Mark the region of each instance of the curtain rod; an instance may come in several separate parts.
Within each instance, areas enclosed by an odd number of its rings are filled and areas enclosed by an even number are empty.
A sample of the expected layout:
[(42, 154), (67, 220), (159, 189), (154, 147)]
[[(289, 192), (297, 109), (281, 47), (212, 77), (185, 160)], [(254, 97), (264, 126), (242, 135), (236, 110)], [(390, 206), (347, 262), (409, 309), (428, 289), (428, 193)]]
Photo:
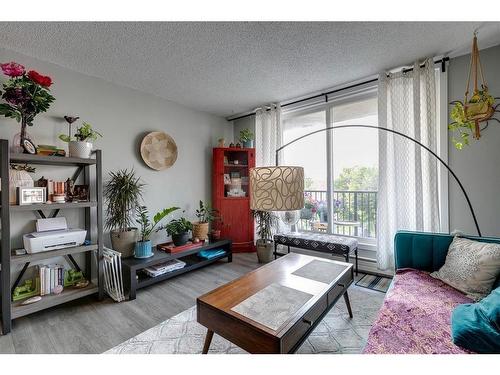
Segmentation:
[[(360, 86), (378, 81), (378, 78), (374, 78), (366, 81), (357, 83), (352, 85), (337, 89), (315, 95), (284, 104), (280, 107), (285, 107), (306, 101), (335, 93), (354, 88)], [(435, 61), (434, 60), (434, 64), (441, 64), (441, 71), (444, 72), (446, 71), (446, 62), (450, 60), (449, 57), (445, 57), (439, 60)], [(233, 118), (228, 118), (227, 121), (233, 121), (249, 117), (255, 115), (255, 111), (250, 113), (240, 116)], [(413, 71), (413, 68), (406, 68), (408, 69), (403, 69), (403, 73)], [(420, 67), (424, 67), (426, 65), (420, 65)]]

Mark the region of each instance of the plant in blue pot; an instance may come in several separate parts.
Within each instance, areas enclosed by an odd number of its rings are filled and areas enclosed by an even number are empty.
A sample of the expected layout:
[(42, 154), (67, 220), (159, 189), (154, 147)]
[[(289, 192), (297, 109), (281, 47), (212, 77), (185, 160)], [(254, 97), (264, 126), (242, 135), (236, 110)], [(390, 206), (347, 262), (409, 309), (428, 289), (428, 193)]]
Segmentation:
[(157, 228), (158, 224), (167, 216), (171, 213), (179, 209), (179, 207), (173, 207), (167, 208), (155, 214), (152, 221), (149, 218), (149, 213), (146, 206), (138, 206), (136, 210), (137, 217), (136, 221), (140, 226), (140, 240), (136, 242), (134, 256), (136, 258), (147, 258), (153, 256), (152, 246), (150, 238), (153, 232), (157, 232), (163, 228)]
[(169, 236), (171, 236), (173, 242), (175, 246), (181, 246), (187, 243), (189, 239), (189, 233), (192, 229), (192, 223), (189, 221), (182, 217), (182, 218), (172, 220), (167, 224), (165, 228)]
[(240, 141), (243, 145), (244, 148), (253, 148), (254, 146), (254, 135), (250, 130), (246, 128), (247, 129), (242, 129), (240, 132)]

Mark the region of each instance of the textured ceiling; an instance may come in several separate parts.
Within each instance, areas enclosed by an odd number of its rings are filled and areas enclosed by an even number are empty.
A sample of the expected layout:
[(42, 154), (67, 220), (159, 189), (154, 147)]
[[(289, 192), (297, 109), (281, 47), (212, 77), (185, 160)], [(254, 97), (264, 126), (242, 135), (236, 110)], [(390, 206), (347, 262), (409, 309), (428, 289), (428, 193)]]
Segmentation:
[(361, 78), (395, 67), (410, 63), (419, 58), (451, 53), (456, 55), (468, 51), (473, 29), (479, 28), (480, 48), (500, 43), (500, 23), (426, 23), (422, 22), (400, 23), (375, 22), (287, 23), (238, 22), (232, 23), (166, 23), (0, 23), (0, 46), (109, 81), (144, 91), (196, 109), (223, 116), (244, 112), (264, 103), (285, 100)]

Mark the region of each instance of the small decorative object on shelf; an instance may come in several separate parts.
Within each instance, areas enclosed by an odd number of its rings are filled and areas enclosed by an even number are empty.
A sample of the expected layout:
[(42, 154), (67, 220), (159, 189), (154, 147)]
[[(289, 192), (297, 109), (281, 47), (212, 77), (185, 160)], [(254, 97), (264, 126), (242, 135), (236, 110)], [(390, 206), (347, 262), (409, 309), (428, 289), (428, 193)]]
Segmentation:
[(41, 204), (46, 202), (46, 189), (39, 187), (17, 187), (17, 204), (20, 205)]
[(24, 139), (23, 141), (22, 139), (22, 146), (24, 150), (25, 153), (32, 154), (36, 154), (37, 152), (37, 151), (36, 147), (32, 141), (28, 139)]
[(229, 146), (229, 148), (234, 148), (234, 146), (235, 148), (234, 143), (231, 142)]
[(253, 145), (254, 135), (247, 127), (246, 129), (242, 129), (240, 132), (240, 142), (242, 142), (244, 148), (253, 148)]
[(152, 132), (145, 136), (141, 143), (140, 148), (141, 157), (148, 167), (158, 171), (166, 169), (174, 165), (177, 158), (177, 146), (173, 138), (169, 135), (163, 132)]
[(86, 279), (85, 278), (82, 271), (78, 271), (74, 269), (69, 269), (64, 272), (64, 282), (63, 286), (65, 287), (69, 287), (73, 286), (79, 282), (80, 282)]
[[(491, 95), (484, 77), (482, 66), (480, 60), (476, 32), (474, 34), (469, 71), (464, 101), (454, 101), (450, 103), (453, 107), (450, 114), (453, 122), (448, 125), (449, 130), (456, 133), (457, 137), (453, 136), (452, 141), (457, 149), (460, 150), (470, 143), (469, 137), (471, 134), (474, 139), (479, 140), (481, 131), (487, 129), (489, 121), (495, 121), (500, 123), (500, 120), (493, 118), (494, 114), (498, 112), (497, 108), (499, 104), (495, 105), (495, 100), (500, 99)], [(469, 100), (469, 88), (471, 76), (474, 84), (474, 92)], [(480, 122), (486, 122), (485, 126), (481, 129)], [(481, 80), (481, 84), (479, 87), (479, 75)]]
[(73, 193), (71, 197), (71, 198), (73, 202), (86, 202), (90, 201), (90, 195), (89, 186), (87, 185), (75, 185), (73, 189)]
[(65, 115), (63, 117), (68, 124), (68, 138), (71, 138), (72, 132), (72, 124), (78, 120), (80, 118), (77, 116), (71, 116)]
[(218, 138), (218, 147), (225, 147), (225, 140), (224, 138), (220, 138), (219, 140)]
[(90, 158), (92, 151), (93, 146), (92, 141), (98, 140), (98, 137), (102, 137), (102, 134), (94, 130), (90, 124), (86, 122), (83, 122), (81, 127), (77, 129), (73, 140), (73, 137), (62, 134), (59, 135), (59, 139), (69, 144), (69, 157), (86, 158)]
[(38, 145), (37, 148), (37, 153), (38, 155), (47, 156), (56, 156), (65, 157), (67, 152), (63, 149), (57, 148), (56, 146), (50, 145)]
[(189, 238), (189, 231), (192, 230), (192, 223), (183, 217), (181, 218), (172, 220), (167, 224), (165, 228), (169, 236), (171, 236), (173, 242), (175, 246), (180, 246), (184, 245), (188, 242)]
[(188, 241), (185, 245), (176, 246), (173, 242), (169, 242), (157, 245), (157, 249), (161, 251), (163, 251), (170, 254), (173, 254), (200, 247), (202, 247), (204, 243), (199, 240), (196, 243), (193, 239), (193, 243)]
[[(155, 214), (152, 223), (149, 218), (149, 214), (146, 206), (139, 206), (136, 210), (137, 217), (136, 221), (140, 226), (140, 240), (136, 242), (135, 249), (134, 258), (146, 258), (150, 257), (154, 255), (152, 249), (150, 237), (153, 232), (160, 222), (171, 213), (179, 209), (179, 207), (173, 207), (167, 208)], [(156, 230), (157, 231), (161, 230), (161, 227)]]
[(27, 165), (28, 164), (23, 165), (11, 164), (9, 174), (9, 204), (17, 204), (17, 188), (22, 187), (34, 187), (34, 182), (30, 174), (35, 172), (35, 168)]
[(33, 70), (26, 72), (25, 67), (15, 62), (0, 64), (0, 68), (6, 76), (11, 77), (5, 82), (4, 82), (0, 91), (0, 96), (7, 103), (0, 103), (0, 114), (8, 118), (12, 118), (21, 124), (21, 132), (15, 136), (11, 151), (15, 153), (21, 153), (25, 152), (24, 143), (26, 139), (31, 140), (34, 147), (33, 139), (30, 138), (26, 131), (26, 126), (33, 126), (33, 121), (36, 115), (42, 112), (46, 112), (55, 99), (50, 93), (49, 87), (52, 85), (52, 80), (49, 76), (44, 76)]
[(137, 228), (133, 228), (135, 211), (142, 197), (143, 191), (145, 185), (138, 176), (137, 178), (134, 171), (125, 169), (109, 173), (110, 179), (107, 183), (104, 189), (104, 193), (107, 203), (105, 228), (110, 231), (111, 242), (113, 249), (121, 253), (123, 258), (131, 257), (134, 253), (135, 244), (137, 240)]
[(42, 297), (37, 295), (27, 299), (20, 304), (23, 305), (29, 305), (38, 302), (42, 300)]
[(237, 148), (241, 148), (241, 144), (239, 143), (240, 142), (236, 143), (235, 147)]
[(35, 283), (30, 279), (25, 280), (24, 284), (19, 286), (15, 287), (12, 296), (12, 301), (18, 301), (27, 298), (35, 296), (40, 294), (40, 279), (36, 277)]

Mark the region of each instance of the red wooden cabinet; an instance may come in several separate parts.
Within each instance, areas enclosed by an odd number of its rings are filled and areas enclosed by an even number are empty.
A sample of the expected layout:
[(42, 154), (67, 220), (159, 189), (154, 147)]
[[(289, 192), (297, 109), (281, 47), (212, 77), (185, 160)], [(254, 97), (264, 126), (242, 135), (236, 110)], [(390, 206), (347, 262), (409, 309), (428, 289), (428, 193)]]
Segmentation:
[(221, 237), (233, 240), (233, 252), (251, 252), (255, 251), (254, 242), (254, 221), (250, 211), (249, 184), (249, 169), (255, 167), (255, 149), (251, 148), (213, 148), (213, 173), (212, 177), (213, 191), (213, 206), (220, 212), (223, 222), (221, 229)]

